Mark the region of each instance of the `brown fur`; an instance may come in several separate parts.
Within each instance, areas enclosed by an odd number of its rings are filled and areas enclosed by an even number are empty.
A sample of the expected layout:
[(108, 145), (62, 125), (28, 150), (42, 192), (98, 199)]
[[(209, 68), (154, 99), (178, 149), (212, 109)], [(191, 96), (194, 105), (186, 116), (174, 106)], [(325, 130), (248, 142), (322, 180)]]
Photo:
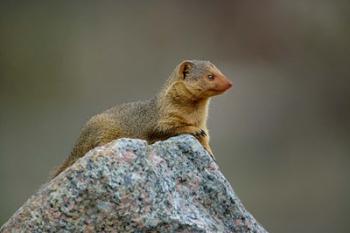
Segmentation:
[[(188, 60), (180, 63), (174, 70), (160, 93), (155, 97), (149, 100), (124, 104), (112, 108), (91, 118), (82, 129), (79, 137), (70, 155), (59, 168), (55, 171), (54, 176), (56, 176), (93, 148), (97, 146), (103, 145), (116, 139), (124, 137), (145, 139), (150, 143), (181, 134), (193, 134), (208, 152), (213, 156), (209, 143), (209, 136), (206, 123), (207, 121), (209, 101), (210, 97), (223, 93), (233, 85), (226, 78), (212, 63), (206, 61)], [(209, 79), (208, 75), (216, 76), (213, 80)]]

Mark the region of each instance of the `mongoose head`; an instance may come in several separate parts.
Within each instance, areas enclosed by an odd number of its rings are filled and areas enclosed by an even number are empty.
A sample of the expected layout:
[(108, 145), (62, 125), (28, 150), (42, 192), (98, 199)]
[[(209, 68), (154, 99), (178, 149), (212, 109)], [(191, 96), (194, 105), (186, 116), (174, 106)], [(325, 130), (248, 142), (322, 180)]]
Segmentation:
[(200, 98), (206, 98), (221, 94), (227, 90), (232, 86), (232, 82), (214, 65), (210, 61), (190, 60), (186, 60), (182, 62), (177, 66), (178, 80), (184, 83), (189, 92), (196, 96)]

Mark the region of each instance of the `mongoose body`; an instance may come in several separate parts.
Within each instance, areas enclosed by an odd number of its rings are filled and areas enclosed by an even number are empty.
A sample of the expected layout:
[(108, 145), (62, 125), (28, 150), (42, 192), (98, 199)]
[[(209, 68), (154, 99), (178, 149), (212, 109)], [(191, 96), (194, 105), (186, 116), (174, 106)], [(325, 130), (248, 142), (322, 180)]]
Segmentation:
[(193, 134), (208, 152), (213, 156), (209, 143), (209, 136), (207, 126), (208, 105), (210, 97), (223, 93), (233, 85), (212, 63), (207, 61), (187, 60), (180, 63), (175, 69), (158, 95), (148, 100), (123, 104), (113, 107), (91, 118), (82, 129), (79, 137), (70, 155), (59, 168), (55, 171), (54, 176), (56, 176), (72, 164), (90, 150), (97, 146), (103, 145), (116, 139), (125, 137), (132, 138), (138, 138), (146, 140), (151, 143), (181, 134)]

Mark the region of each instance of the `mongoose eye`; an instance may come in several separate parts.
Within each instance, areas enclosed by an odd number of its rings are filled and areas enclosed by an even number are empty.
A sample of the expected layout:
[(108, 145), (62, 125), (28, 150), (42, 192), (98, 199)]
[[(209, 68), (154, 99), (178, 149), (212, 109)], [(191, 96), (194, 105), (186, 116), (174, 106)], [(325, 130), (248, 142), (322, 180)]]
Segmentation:
[(214, 80), (215, 78), (215, 76), (213, 75), (209, 75), (207, 76), (209, 80)]

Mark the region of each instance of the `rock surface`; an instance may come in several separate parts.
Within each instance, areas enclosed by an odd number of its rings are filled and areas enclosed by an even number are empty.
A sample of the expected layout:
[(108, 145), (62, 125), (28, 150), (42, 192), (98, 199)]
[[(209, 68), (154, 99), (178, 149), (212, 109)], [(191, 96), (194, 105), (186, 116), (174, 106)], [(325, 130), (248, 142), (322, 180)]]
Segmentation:
[(267, 232), (256, 221), (251, 214), (247, 212), (212, 158), (192, 136), (182, 135), (149, 146), (145, 141), (134, 139), (120, 139), (91, 151), (64, 172), (44, 186), (23, 205), (1, 228), (0, 232)]

